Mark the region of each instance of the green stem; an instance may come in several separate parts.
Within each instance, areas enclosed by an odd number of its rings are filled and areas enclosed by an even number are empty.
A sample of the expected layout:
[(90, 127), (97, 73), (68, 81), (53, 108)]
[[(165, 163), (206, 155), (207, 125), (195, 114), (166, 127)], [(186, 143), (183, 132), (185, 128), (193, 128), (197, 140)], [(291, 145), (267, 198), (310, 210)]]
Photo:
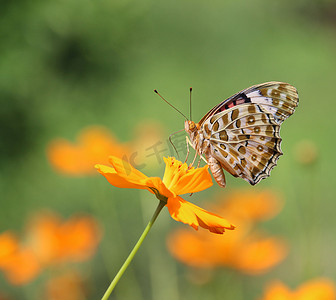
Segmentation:
[(117, 284), (125, 271), (139, 249), (145, 238), (149, 232), (155, 221), (157, 217), (162, 209), (166, 204), (166, 202), (162, 201), (160, 201), (151, 219), (147, 225), (144, 231), (140, 237), (138, 241), (131, 252), (122, 266), (114, 278), (101, 300), (107, 300), (112, 292), (114, 288)]

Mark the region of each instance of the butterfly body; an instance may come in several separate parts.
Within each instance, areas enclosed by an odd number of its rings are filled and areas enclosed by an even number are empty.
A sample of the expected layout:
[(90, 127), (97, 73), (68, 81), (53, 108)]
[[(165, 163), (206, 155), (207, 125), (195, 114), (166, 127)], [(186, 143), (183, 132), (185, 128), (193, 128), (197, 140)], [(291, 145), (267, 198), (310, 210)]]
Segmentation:
[(225, 187), (225, 178), (223, 169), (236, 177), (240, 177), (253, 185), (257, 184), (260, 180), (269, 176), (272, 169), (277, 163), (278, 158), (282, 155), (281, 147), (280, 124), (293, 113), (298, 103), (298, 97), (296, 89), (287, 83), (277, 82), (268, 82), (253, 86), (240, 92), (225, 100), (211, 110), (197, 123), (190, 121), (185, 121), (185, 129), (190, 136), (191, 144), (198, 154), (204, 156), (216, 181), (221, 187)]

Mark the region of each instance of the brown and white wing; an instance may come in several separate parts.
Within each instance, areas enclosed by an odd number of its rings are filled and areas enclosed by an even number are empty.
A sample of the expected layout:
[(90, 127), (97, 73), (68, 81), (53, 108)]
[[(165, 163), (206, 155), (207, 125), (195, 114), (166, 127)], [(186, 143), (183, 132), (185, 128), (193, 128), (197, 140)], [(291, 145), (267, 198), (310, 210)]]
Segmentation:
[(270, 113), (279, 124), (282, 124), (282, 122), (294, 113), (295, 109), (298, 105), (299, 100), (298, 95), (296, 88), (289, 84), (281, 82), (269, 82), (257, 85), (256, 85), (244, 90), (244, 93), (249, 100), (253, 103), (261, 105), (266, 111)]
[[(224, 169), (236, 177), (241, 177), (253, 185), (257, 184), (260, 180), (269, 176), (272, 169), (277, 163), (278, 158), (283, 154), (280, 147), (281, 142), (280, 133), (279, 135), (281, 118), (276, 119), (277, 113), (265, 108), (264, 104), (248, 103), (237, 105), (220, 112), (205, 120), (201, 127), (205, 138), (209, 140), (210, 146), (210, 155), (216, 159)], [(286, 113), (281, 113), (282, 117)], [(250, 91), (251, 94), (256, 91)], [(271, 109), (275, 106), (270, 106)]]
[(272, 82), (268, 82), (252, 86), (246, 89), (241, 91), (227, 99), (223, 101), (213, 108), (200, 120), (199, 124), (201, 125), (211, 117), (217, 114), (236, 106), (249, 103), (260, 104), (265, 110), (265, 111), (273, 115), (274, 119), (280, 124), (287, 118), (294, 113), (299, 101), (296, 88), (287, 83), (274, 81)]

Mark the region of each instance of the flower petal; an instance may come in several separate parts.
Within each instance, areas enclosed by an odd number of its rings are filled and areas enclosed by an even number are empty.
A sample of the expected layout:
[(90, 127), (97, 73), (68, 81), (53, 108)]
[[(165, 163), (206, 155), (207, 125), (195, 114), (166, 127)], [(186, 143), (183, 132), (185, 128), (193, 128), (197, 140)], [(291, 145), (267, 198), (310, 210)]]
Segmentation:
[(107, 179), (110, 184), (116, 187), (123, 188), (131, 188), (142, 189), (146, 189), (146, 187), (144, 181), (142, 182), (136, 183), (131, 182), (118, 174), (115, 169), (104, 165), (96, 165), (95, 167), (98, 171), (101, 174)]
[(118, 175), (127, 181), (131, 183), (143, 185), (148, 178), (146, 175), (136, 169), (128, 162), (119, 158), (114, 156), (110, 156), (109, 158), (109, 162), (111, 163), (115, 170)]
[(212, 186), (213, 184), (211, 176), (209, 172), (208, 171), (208, 165), (204, 166), (205, 167), (194, 169), (195, 168), (190, 169), (182, 176), (180, 178), (176, 183), (171, 189), (175, 194), (180, 195), (190, 193), (195, 193), (206, 189)]
[(178, 221), (182, 222), (191, 226), (197, 230), (199, 226), (209, 230), (211, 232), (220, 234), (224, 233), (225, 229), (233, 230), (235, 228), (233, 225), (223, 218), (207, 211), (177, 196), (177, 197), (168, 199), (167, 205), (166, 205), (172, 218)]

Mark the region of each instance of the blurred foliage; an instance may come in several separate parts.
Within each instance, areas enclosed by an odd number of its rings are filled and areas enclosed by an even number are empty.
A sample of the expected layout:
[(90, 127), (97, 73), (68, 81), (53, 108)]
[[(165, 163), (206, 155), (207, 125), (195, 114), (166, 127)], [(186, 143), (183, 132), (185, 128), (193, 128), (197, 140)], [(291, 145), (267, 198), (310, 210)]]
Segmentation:
[[(213, 106), (223, 99), (253, 84), (274, 80), (289, 82), (299, 89), (300, 103), (295, 114), (283, 124), (281, 134), (284, 155), (270, 177), (254, 188), (247, 187), (247, 183), (228, 175), (226, 191), (215, 186), (209, 191), (192, 196), (191, 201), (206, 207), (214, 192), (224, 199), (230, 189), (271, 189), (282, 196), (286, 203), (280, 215), (262, 225), (270, 232), (286, 237), (290, 248), (288, 258), (278, 267), (266, 274), (254, 277), (242, 275), (235, 271), (217, 268), (209, 281), (209, 271), (189, 268), (175, 261), (166, 249), (165, 238), (172, 229), (183, 226), (172, 221), (167, 212), (163, 212), (140, 252), (116, 289), (112, 299), (256, 299), (262, 295), (264, 286), (272, 279), (279, 279), (287, 285), (294, 287), (309, 279), (320, 276), (336, 279), (336, 262), (332, 259), (336, 250), (335, 233), (335, 196), (334, 127), (332, 123), (336, 106), (334, 99), (336, 35), (335, 1), (230, 1), (151, 1), (105, 1), (79, 0), (33, 1), (1, 1), (0, 20), (0, 185), (2, 209), (0, 213), (0, 232), (8, 230), (20, 233), (33, 212), (45, 209), (52, 210), (66, 218), (78, 212), (90, 213), (101, 222), (104, 233), (98, 252), (92, 260), (76, 265), (74, 272), (85, 276), (75, 282), (85, 282), (86, 290), (81, 299), (96, 299), (101, 296), (140, 234), (156, 205), (156, 201), (145, 192), (112, 188), (101, 176), (69, 177), (57, 172), (48, 162), (46, 153), (49, 143), (58, 137), (74, 141), (79, 131), (90, 125), (106, 126), (122, 143), (135, 141), (143, 123), (154, 122), (163, 127), (160, 147), (165, 150), (161, 155), (169, 155), (167, 140), (169, 134), (183, 128), (183, 119), (152, 92), (155, 87), (174, 105), (187, 114), (189, 86), (193, 86), (192, 119), (197, 121)], [(52, 274), (44, 273), (28, 285), (14, 288), (0, 274), (0, 295), (7, 295), (9, 299), (39, 299)], [(141, 171), (150, 176), (161, 176), (164, 164), (145, 153), (137, 163), (147, 165)], [(297, 158), (314, 152), (314, 159), (308, 161)]]

